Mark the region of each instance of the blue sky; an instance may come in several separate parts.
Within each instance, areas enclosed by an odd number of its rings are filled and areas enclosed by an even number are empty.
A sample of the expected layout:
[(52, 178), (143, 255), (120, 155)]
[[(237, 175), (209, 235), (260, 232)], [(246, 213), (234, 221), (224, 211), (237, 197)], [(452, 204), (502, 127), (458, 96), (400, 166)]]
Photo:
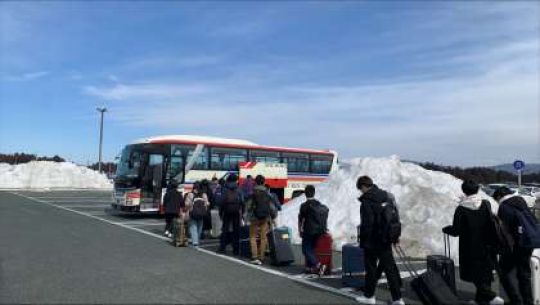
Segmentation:
[(286, 2), (144, 2), (140, 1), (96, 2), (29, 2), (0, 2), (0, 152), (24, 151), (47, 155), (58, 154), (80, 163), (94, 162), (97, 158), (98, 114), (94, 107), (104, 105), (110, 110), (106, 115), (104, 154), (106, 160), (112, 160), (124, 144), (141, 137), (164, 134), (192, 134), (242, 138), (269, 145), (336, 149), (344, 158), (398, 154), (400, 158), (456, 165), (494, 165), (522, 158), (527, 162), (540, 162), (540, 85), (540, 2), (425, 2), (386, 1)]

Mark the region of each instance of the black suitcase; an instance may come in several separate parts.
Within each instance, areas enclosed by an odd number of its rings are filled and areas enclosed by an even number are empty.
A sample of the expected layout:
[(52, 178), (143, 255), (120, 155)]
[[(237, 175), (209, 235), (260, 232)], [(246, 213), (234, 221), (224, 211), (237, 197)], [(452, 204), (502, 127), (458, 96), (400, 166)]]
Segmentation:
[(365, 285), (365, 281), (366, 275), (364, 259), (364, 250), (360, 248), (358, 244), (345, 244), (342, 248), (342, 282), (344, 286), (348, 287), (359, 288), (363, 288)]
[(403, 262), (404, 266), (408, 271), (413, 279), (411, 282), (411, 286), (413, 290), (418, 296), (423, 305), (453, 305), (462, 303), (440, 274), (429, 270), (427, 272), (420, 275), (416, 272), (407, 258), (406, 255), (398, 244), (395, 248), (398, 255)]
[(427, 256), (427, 270), (440, 274), (445, 281), (455, 294), (457, 294), (455, 276), (455, 268), (454, 261), (451, 259), (449, 235), (444, 234), (444, 238), (445, 250), (445, 255), (431, 255)]
[(247, 258), (251, 258), (251, 252), (249, 236), (249, 226), (242, 226), (240, 227), (239, 238), (239, 256)]
[(279, 229), (274, 229), (272, 225), (270, 230), (267, 234), (270, 252), (271, 261), (272, 265), (280, 266), (289, 265), (294, 262), (294, 256), (292, 250), (291, 244), (289, 242), (290, 238), (289, 234), (287, 230)]

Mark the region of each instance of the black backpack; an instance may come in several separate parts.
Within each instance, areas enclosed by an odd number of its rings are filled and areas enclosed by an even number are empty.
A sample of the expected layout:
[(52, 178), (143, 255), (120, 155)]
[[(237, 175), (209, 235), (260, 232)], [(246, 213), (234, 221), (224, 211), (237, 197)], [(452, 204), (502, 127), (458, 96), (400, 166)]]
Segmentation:
[(491, 209), (491, 205), (489, 201), (483, 199), (483, 204), (485, 204), (489, 214), (491, 229), (492, 238), (492, 242), (496, 252), (499, 254), (509, 254), (513, 252), (514, 244), (514, 240), (507, 227), (498, 216), (492, 213)]
[(394, 244), (398, 242), (401, 235), (401, 231), (402, 227), (400, 220), (399, 213), (395, 201), (394, 196), (388, 192), (388, 197), (387, 201), (381, 204), (381, 210), (378, 216), (379, 231), (379, 235), (383, 244)]
[(256, 218), (260, 220), (265, 219), (269, 217), (271, 217), (272, 213), (270, 204), (273, 204), (270, 197), (265, 191), (257, 190), (254, 193), (252, 198), (254, 206), (253, 207), (253, 213)]
[(320, 204), (313, 205), (313, 204), (309, 206), (308, 219), (305, 221), (310, 223), (305, 225), (307, 229), (308, 229), (306, 233), (312, 235), (318, 235), (323, 234), (327, 232), (327, 222), (329, 211), (328, 207), (324, 205), (319, 203)]
[(207, 213), (206, 201), (204, 199), (202, 194), (196, 194), (194, 196), (192, 209), (190, 213), (190, 218), (194, 220), (202, 220), (205, 216)]
[(237, 190), (226, 188), (223, 195), (224, 195), (223, 207), (225, 216), (226, 215), (235, 215), (240, 213), (241, 209), (241, 205), (238, 194)]

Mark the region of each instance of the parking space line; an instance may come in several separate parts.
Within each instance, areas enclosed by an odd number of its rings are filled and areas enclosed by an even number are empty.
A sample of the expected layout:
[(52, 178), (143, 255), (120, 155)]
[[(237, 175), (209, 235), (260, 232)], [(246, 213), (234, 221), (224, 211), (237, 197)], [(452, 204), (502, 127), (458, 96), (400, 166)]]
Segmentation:
[[(102, 209), (106, 207), (109, 207), (110, 205), (99, 204), (81, 205), (75, 205), (69, 204), (63, 205), (65, 204), (58, 204), (64, 207), (73, 208), (97, 208)], [(55, 202), (53, 203), (57, 204), (59, 203)]]

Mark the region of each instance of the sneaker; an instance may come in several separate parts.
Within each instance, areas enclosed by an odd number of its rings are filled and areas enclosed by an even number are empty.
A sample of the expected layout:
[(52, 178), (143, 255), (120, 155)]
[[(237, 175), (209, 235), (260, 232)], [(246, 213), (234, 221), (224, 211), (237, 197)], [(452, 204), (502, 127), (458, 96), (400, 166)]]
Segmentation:
[(167, 229), (164, 233), (164, 236), (168, 236), (170, 233)]
[(401, 299), (394, 301), (390, 304), (393, 305), (405, 305), (405, 304), (403, 300), (404, 299)]
[(256, 265), (262, 265), (262, 262), (258, 259), (254, 259), (249, 263)]
[(356, 301), (363, 304), (374, 305), (376, 304), (376, 300), (374, 296), (370, 298), (368, 298), (364, 296), (359, 296), (355, 298)]
[(319, 276), (323, 276), (325, 274), (327, 267), (326, 265), (322, 264), (321, 264), (318, 269), (318, 274)]
[(504, 305), (504, 299), (500, 298), (502, 297), (497, 296), (493, 298), (489, 303), (491, 305)]
[(167, 236), (170, 238), (174, 237), (173, 236), (173, 234), (169, 232)]

